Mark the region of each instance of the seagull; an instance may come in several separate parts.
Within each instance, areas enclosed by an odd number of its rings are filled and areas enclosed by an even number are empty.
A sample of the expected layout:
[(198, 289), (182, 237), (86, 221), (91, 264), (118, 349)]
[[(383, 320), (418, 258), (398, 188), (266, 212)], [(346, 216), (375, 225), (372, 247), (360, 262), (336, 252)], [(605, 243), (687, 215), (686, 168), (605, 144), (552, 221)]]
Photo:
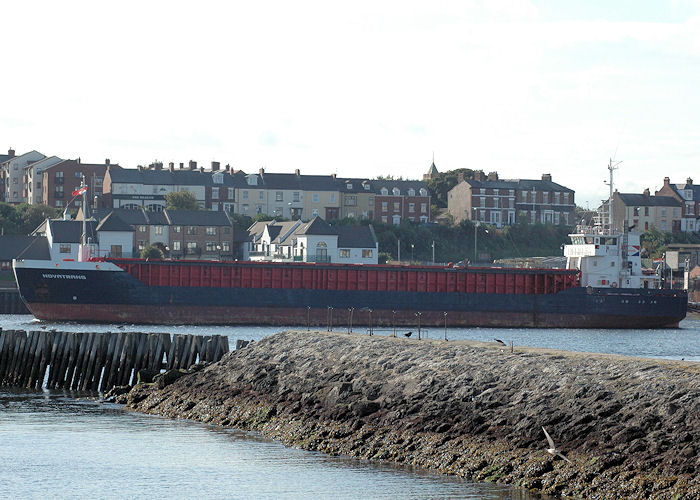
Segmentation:
[(555, 447), (554, 443), (552, 439), (543, 426), (542, 428), (548, 441), (550, 448), (547, 449), (547, 452), (554, 456), (556, 456), (555, 455), (560, 457), (569, 463), (572, 463), (569, 459), (560, 453)]
[(412, 331), (410, 331), (404, 334), (405, 337), (410, 337), (412, 335)]
[(494, 337), (494, 341), (502, 345), (502, 346), (506, 346), (506, 345), (502, 340), (495, 338)]

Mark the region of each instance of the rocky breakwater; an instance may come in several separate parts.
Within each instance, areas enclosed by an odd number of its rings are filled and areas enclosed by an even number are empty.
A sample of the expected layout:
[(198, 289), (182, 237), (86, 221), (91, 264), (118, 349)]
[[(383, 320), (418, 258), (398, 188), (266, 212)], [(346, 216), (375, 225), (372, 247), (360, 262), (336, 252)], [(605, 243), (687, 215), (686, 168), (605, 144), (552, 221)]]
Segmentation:
[[(229, 354), (220, 361), (164, 387), (141, 384), (122, 397), (130, 409), (258, 431), (287, 444), (328, 453), (410, 464), (470, 479), (511, 483), (552, 496), (598, 498), (700, 498), (700, 364), (516, 347), (514, 351), (497, 344), (464, 341), (452, 342), (320, 332), (283, 332)], [(548, 453), (543, 425), (569, 462)]]

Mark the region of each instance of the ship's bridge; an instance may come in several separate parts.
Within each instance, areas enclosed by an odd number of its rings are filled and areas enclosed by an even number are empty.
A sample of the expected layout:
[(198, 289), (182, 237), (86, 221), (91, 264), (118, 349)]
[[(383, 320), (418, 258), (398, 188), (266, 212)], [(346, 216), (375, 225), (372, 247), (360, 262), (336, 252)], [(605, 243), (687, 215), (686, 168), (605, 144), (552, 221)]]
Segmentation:
[(571, 234), (570, 237), (572, 243), (564, 246), (564, 255), (567, 257), (592, 257), (597, 256), (601, 257), (608, 256), (620, 256), (620, 238), (616, 236), (611, 236), (595, 234)]

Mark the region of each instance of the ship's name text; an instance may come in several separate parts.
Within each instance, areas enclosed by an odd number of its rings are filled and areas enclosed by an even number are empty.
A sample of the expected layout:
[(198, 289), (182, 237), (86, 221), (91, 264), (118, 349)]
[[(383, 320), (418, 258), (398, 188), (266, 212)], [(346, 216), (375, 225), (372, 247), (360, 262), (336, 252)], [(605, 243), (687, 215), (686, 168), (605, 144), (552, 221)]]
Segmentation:
[(86, 280), (86, 276), (82, 275), (78, 275), (58, 274), (42, 273), (42, 277), (44, 278), (53, 279), (65, 279), (82, 280)]

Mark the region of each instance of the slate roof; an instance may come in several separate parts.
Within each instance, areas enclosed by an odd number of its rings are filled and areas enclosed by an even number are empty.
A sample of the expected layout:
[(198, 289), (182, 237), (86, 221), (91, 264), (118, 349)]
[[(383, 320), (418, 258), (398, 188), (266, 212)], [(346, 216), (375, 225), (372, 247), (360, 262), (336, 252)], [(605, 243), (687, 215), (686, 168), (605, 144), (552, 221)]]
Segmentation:
[[(298, 225), (298, 221), (285, 221), (283, 222), (277, 222), (272, 225), (268, 225), (268, 231), (270, 234), (271, 239), (271, 243), (279, 244), (282, 243), (291, 236), (297, 232), (292, 230)], [(273, 238), (273, 233), (269, 230), (273, 229), (277, 232)]]
[(0, 261), (10, 261), (15, 258), (31, 259), (36, 260), (50, 260), (50, 256), (47, 238), (42, 236), (11, 235), (0, 236)]
[(547, 191), (574, 192), (573, 190), (554, 182), (550, 181), (535, 179), (506, 179), (479, 181), (470, 179), (464, 181), (474, 188), (503, 189), (509, 189), (531, 191), (533, 188), (537, 191)]
[[(54, 244), (55, 243), (80, 243), (82, 232), (82, 221), (72, 220), (50, 219), (49, 222)], [(86, 231), (89, 238), (96, 240), (96, 234), (95, 230), (98, 222), (89, 219), (86, 223)]]
[(395, 186), (400, 190), (401, 195), (406, 195), (407, 191), (412, 188), (415, 190), (418, 196), (419, 190), (423, 188), (427, 190), (427, 185), (424, 181), (410, 180), (372, 180), (372, 186), (375, 193), (380, 193), (381, 189), (386, 187), (390, 194)]
[[(5, 163), (11, 160), (20, 159), (25, 156), (32, 153), (37, 153), (42, 154), (35, 150), (33, 150), (26, 153), (24, 153), (20, 155), (11, 156), (7, 155), (1, 155), (3, 156), (7, 156), (7, 158), (6, 159), (1, 161), (0, 164)], [(41, 155), (45, 158), (43, 154)], [(41, 160), (37, 160), (35, 161), (39, 161)]]
[(80, 162), (75, 159), (65, 159), (48, 167), (43, 170), (43, 172), (51, 171), (66, 167), (67, 166), (83, 167), (90, 168), (95, 168), (99, 167), (106, 168), (113, 167), (117, 170), (124, 170), (116, 164), (106, 165), (107, 164), (92, 163), (88, 163)]
[[(121, 184), (125, 183), (130, 184), (155, 185), (188, 185), (222, 187), (243, 187), (246, 185), (245, 176), (242, 172), (238, 171), (232, 175), (224, 171), (202, 171), (198, 169), (176, 169), (172, 172), (168, 169), (157, 170), (149, 169), (132, 169), (118, 168), (113, 170), (110, 168), (109, 173), (111, 182)], [(215, 183), (213, 179), (215, 175), (220, 175), (223, 183)]]
[(317, 216), (308, 222), (301, 224), (294, 232), (295, 235), (337, 235), (338, 233), (335, 228), (331, 226), (324, 220)]
[(127, 223), (119, 217), (119, 216), (115, 211), (111, 212), (105, 217), (101, 219), (96, 229), (98, 231), (127, 231), (134, 232), (133, 226)]
[(338, 226), (335, 228), (338, 233), (338, 248), (376, 248), (377, 239), (372, 225), (366, 226)]
[(63, 161), (62, 159), (56, 156), (49, 156), (51, 157), (46, 157), (33, 163), (31, 163), (22, 168), (27, 169), (41, 166), (44, 163), (49, 163), (53, 161), (54, 162), (50, 164), (55, 164)]
[(693, 184), (689, 184), (676, 184), (671, 186), (677, 194), (683, 198), (681, 191), (689, 189), (693, 191), (693, 201), (700, 201), (700, 185)]
[(232, 224), (226, 212), (199, 210), (166, 210), (162, 213), (164, 213), (169, 223), (175, 225), (202, 226), (231, 226)]
[(670, 196), (647, 196), (643, 194), (629, 193), (622, 193), (616, 192), (615, 194), (619, 196), (620, 200), (627, 206), (657, 206), (680, 207), (682, 203)]

